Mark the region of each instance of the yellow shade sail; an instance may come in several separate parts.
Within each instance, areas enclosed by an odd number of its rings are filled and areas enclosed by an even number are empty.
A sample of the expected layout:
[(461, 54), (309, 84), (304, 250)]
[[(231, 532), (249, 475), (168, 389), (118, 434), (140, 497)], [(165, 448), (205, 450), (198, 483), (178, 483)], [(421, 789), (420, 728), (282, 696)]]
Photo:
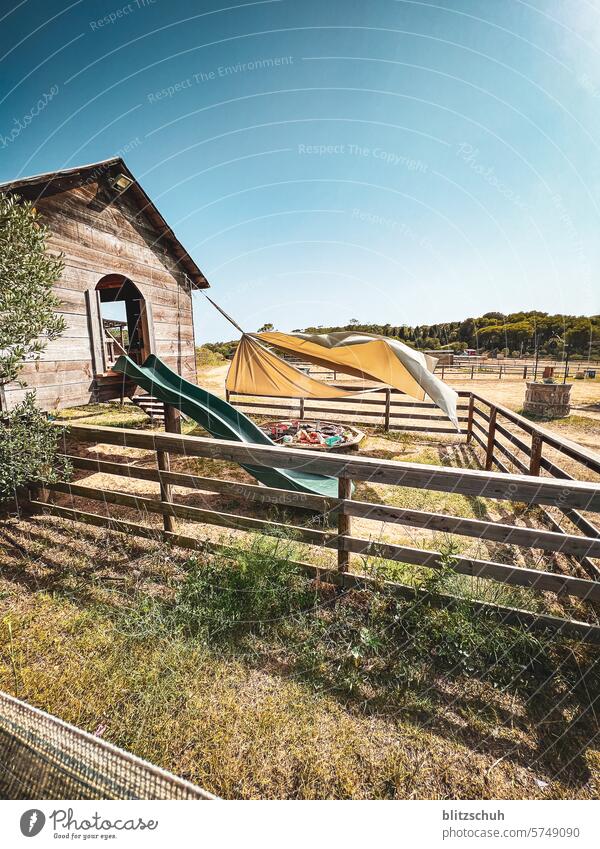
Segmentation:
[[(363, 379), (374, 380), (393, 387), (419, 400), (424, 400), (426, 393), (424, 387), (412, 376), (405, 363), (400, 360), (388, 340), (355, 333), (310, 334), (295, 335), (272, 332), (259, 334), (261, 339), (279, 349), (298, 354), (303, 360), (328, 368), (333, 368)], [(412, 353), (424, 357), (418, 352), (407, 349)], [(427, 362), (422, 365), (427, 370)], [(432, 360), (434, 366), (436, 361)]]
[(277, 332), (266, 332), (258, 334), (244, 334), (229, 371), (226, 384), (228, 390), (235, 393), (265, 395), (276, 397), (339, 398), (357, 394), (362, 389), (344, 390), (335, 388), (310, 377), (283, 360), (262, 343), (300, 357), (303, 361), (392, 387), (418, 400), (430, 397), (458, 428), (456, 409), (458, 394), (433, 374), (436, 360), (393, 339), (386, 337), (354, 332), (339, 332), (324, 334), (288, 334)]
[(316, 380), (289, 364), (272, 352), (250, 335), (244, 334), (241, 339), (227, 376), (226, 387), (230, 392), (255, 395), (263, 395), (275, 397), (332, 399), (356, 395), (356, 390), (345, 391)]

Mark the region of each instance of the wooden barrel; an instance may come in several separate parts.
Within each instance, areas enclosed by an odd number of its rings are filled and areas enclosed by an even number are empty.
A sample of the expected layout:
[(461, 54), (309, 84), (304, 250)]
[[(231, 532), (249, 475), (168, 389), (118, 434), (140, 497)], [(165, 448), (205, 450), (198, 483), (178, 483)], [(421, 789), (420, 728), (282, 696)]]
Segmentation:
[(567, 416), (570, 412), (570, 398), (571, 384), (556, 384), (550, 383), (528, 382), (526, 386), (526, 391), (523, 411), (540, 417), (555, 418)]

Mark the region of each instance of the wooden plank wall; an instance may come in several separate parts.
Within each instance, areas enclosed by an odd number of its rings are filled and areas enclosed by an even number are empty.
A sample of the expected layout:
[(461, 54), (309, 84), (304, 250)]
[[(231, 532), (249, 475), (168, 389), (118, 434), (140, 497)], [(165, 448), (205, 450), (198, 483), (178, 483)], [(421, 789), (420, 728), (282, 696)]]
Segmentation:
[(6, 388), (6, 402), (9, 409), (21, 401), (26, 391), (35, 387), (39, 406), (48, 410), (89, 403), (94, 400), (94, 368), (85, 293), (107, 274), (122, 274), (133, 281), (147, 301), (151, 302), (157, 355), (188, 380), (196, 381), (191, 295), (189, 288), (175, 261), (157, 241), (157, 234), (123, 196), (108, 206), (97, 201), (97, 187), (95, 183), (41, 199), (36, 204), (52, 234), (48, 244), (50, 251), (64, 254), (64, 272), (55, 290), (61, 302), (61, 311), (67, 322), (66, 332), (60, 340), (49, 342), (41, 360), (24, 366), (21, 377), (28, 384), (24, 390), (14, 383)]

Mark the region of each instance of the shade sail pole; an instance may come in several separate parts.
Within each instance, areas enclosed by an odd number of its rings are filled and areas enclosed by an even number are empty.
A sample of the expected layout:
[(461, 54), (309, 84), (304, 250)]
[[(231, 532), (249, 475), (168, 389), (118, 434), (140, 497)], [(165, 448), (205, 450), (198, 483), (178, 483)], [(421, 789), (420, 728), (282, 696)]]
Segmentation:
[(211, 304), (243, 335), (246, 333), (242, 329), (233, 318), (226, 313), (222, 308), (207, 295), (203, 292), (204, 295)]

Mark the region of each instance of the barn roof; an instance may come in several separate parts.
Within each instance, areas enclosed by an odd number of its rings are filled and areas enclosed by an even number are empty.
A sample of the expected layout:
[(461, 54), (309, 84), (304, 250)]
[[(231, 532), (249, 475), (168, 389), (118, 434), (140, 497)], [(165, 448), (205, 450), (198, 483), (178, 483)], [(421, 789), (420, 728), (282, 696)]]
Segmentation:
[[(0, 184), (0, 192), (16, 192), (28, 199), (37, 200), (46, 195), (56, 194), (89, 182), (101, 182), (108, 187), (118, 175), (124, 175), (132, 181), (131, 185), (124, 190), (135, 202), (140, 211), (153, 228), (157, 231), (157, 244), (163, 246), (174, 256), (183, 272), (188, 276), (193, 288), (202, 289), (210, 287), (204, 275), (187, 252), (154, 203), (136, 179), (121, 157), (117, 156), (109, 159), (69, 169), (65, 169), (10, 181)], [(118, 193), (120, 189), (113, 187), (113, 192)]]

